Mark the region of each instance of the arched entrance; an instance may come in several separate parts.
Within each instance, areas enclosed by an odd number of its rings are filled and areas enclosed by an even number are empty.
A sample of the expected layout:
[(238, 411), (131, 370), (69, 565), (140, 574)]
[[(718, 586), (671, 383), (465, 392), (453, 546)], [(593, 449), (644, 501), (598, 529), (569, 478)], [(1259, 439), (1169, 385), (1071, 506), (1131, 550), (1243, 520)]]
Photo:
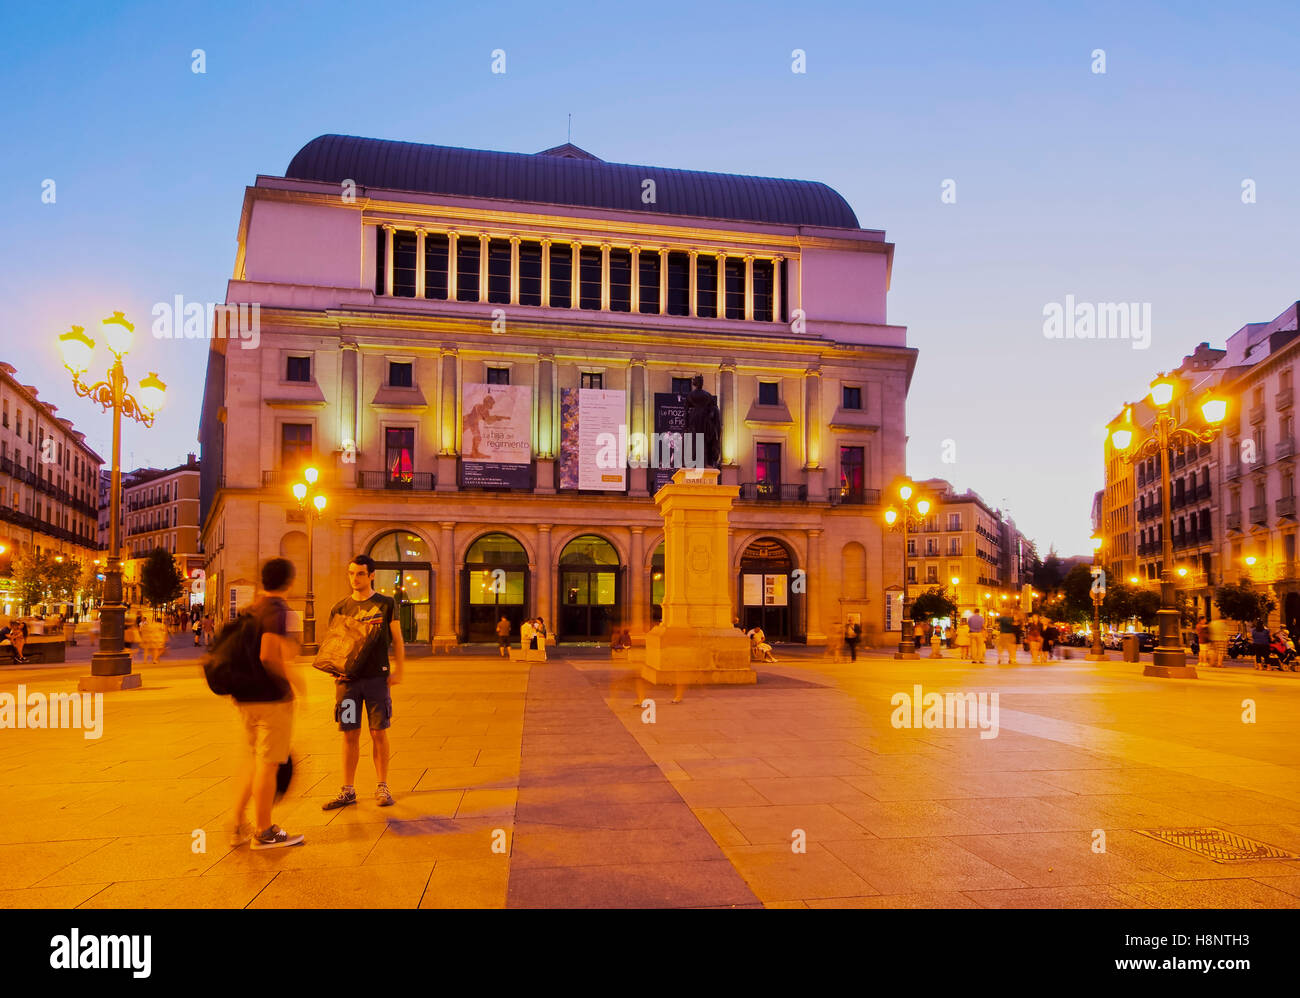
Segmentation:
[(770, 641), (801, 641), (805, 636), (801, 633), (800, 594), (795, 592), (792, 583), (794, 559), (784, 543), (774, 538), (764, 537), (756, 540), (747, 547), (741, 558), (737, 605), (740, 609), (741, 622), (746, 630), (760, 625)]
[(496, 623), (503, 614), (511, 621), (512, 636), (517, 636), (528, 608), (529, 588), (528, 555), (520, 542), (505, 533), (489, 533), (477, 539), (466, 553), (461, 585), (462, 605), (460, 639), (464, 642), (491, 642), (496, 640)]
[(560, 554), (559, 563), (558, 639), (572, 641), (604, 640), (609, 636), (622, 604), (622, 575), (617, 551), (607, 540), (595, 535), (582, 535), (569, 542)]
[(432, 616), (433, 582), (432, 566), (427, 546), (421, 537), (408, 531), (394, 531), (382, 535), (371, 544), (367, 553), (376, 563), (374, 586), (376, 591), (395, 598), (398, 617), (404, 642), (430, 642)]

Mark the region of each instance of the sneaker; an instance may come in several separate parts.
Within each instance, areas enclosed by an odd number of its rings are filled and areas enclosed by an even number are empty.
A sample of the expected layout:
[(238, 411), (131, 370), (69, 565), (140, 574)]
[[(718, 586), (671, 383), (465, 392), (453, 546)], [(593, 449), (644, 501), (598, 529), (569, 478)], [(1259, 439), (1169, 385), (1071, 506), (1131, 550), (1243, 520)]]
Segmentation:
[(232, 848), (240, 846), (249, 841), (253, 836), (254, 831), (251, 824), (246, 821), (242, 821), (236, 826), (231, 826), (228, 830), (228, 840), (229, 844)]
[(266, 830), (253, 836), (250, 848), (254, 850), (300, 845), (305, 841), (305, 836), (301, 834), (295, 835), (290, 835), (274, 824)]
[(395, 802), (386, 785), (379, 785), (375, 792), (375, 797), (379, 806), (383, 807), (392, 806)]
[(322, 805), (322, 810), (330, 810), (344, 807), (356, 803), (357, 801), (355, 790), (340, 791), (338, 796)]

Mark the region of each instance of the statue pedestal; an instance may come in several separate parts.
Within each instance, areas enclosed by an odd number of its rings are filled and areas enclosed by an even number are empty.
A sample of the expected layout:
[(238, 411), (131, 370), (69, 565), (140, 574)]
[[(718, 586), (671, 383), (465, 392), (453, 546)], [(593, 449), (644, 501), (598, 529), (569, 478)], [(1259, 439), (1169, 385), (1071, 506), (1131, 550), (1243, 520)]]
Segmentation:
[(755, 684), (757, 677), (750, 663), (750, 643), (748, 637), (733, 626), (730, 593), (735, 581), (731, 576), (727, 530), (729, 509), (740, 488), (718, 485), (719, 471), (707, 469), (678, 469), (672, 480), (655, 494), (655, 502), (665, 522), (665, 584), (662, 621), (647, 633), (642, 679), (651, 683), (676, 685)]

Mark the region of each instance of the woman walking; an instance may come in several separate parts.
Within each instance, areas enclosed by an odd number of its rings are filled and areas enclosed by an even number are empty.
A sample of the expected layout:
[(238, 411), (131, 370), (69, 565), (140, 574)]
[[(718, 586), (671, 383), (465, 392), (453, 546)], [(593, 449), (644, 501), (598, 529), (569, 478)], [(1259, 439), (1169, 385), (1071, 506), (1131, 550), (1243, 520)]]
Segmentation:
[(1042, 629), (1036, 617), (1030, 620), (1026, 632), (1026, 637), (1031, 657), (1031, 663), (1041, 664), (1043, 660), (1042, 654), (1043, 644), (1043, 638)]

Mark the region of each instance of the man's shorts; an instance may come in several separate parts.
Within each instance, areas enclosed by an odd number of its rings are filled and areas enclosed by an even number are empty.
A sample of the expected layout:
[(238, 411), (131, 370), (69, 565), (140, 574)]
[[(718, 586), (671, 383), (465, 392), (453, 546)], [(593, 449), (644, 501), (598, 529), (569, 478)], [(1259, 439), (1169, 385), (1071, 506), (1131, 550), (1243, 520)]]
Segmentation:
[(382, 730), (391, 727), (392, 701), (387, 675), (348, 681), (336, 681), (336, 702), (335, 717), (341, 731), (351, 731), (360, 729), (361, 704), (365, 706), (369, 729)]
[(275, 702), (236, 702), (250, 750), (258, 763), (282, 763), (289, 759), (293, 717), (293, 700)]

